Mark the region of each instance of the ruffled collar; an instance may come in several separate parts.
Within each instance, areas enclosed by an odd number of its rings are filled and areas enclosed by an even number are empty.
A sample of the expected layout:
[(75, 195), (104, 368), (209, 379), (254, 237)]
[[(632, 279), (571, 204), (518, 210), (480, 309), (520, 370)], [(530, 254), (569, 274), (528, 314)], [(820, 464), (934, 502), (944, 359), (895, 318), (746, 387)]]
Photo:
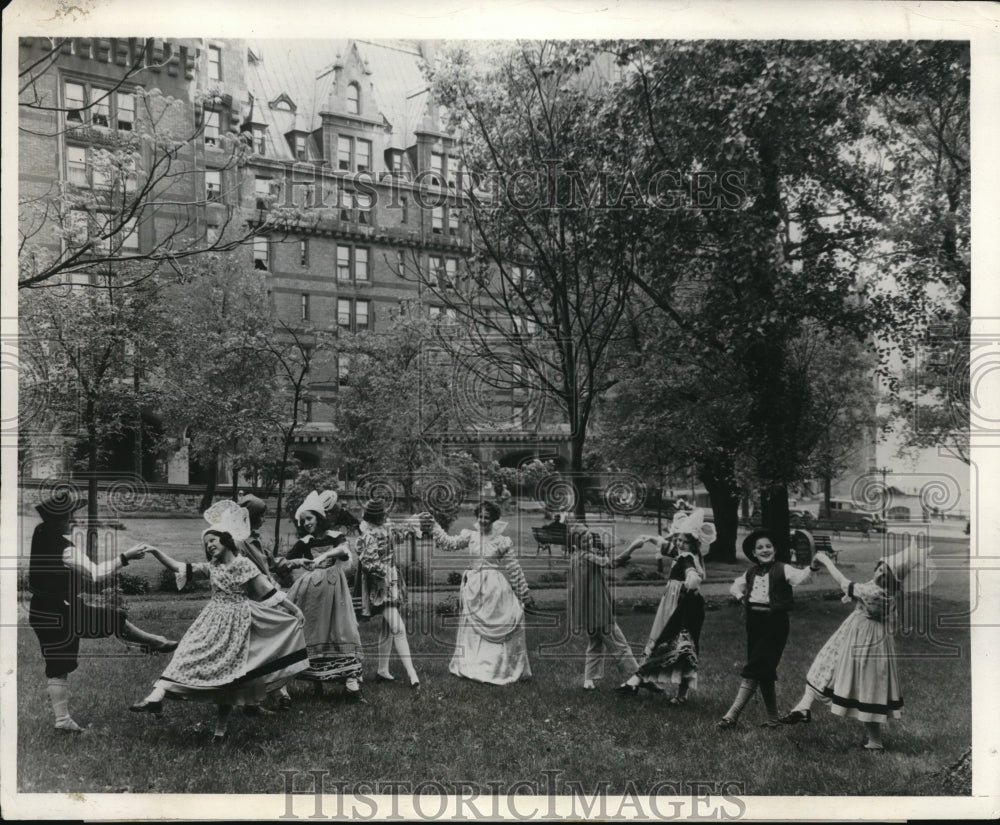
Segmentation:
[(311, 534), (306, 534), (298, 540), (305, 544), (309, 544), (313, 542), (317, 542), (323, 539), (328, 538), (336, 539), (344, 536), (345, 534), (341, 532), (330, 529), (318, 536)]

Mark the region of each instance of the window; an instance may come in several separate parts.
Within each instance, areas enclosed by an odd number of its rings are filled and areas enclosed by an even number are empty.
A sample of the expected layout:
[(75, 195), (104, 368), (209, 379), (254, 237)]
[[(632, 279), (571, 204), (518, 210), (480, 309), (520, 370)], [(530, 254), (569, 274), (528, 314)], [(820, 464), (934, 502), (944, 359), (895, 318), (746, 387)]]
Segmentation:
[(300, 160), (307, 160), (306, 143), (305, 136), (301, 135), (296, 135), (294, 139), (295, 147), (295, 157)]
[(253, 242), (253, 252), (254, 270), (269, 271), (268, 239), (265, 236), (255, 236)]
[(403, 154), (400, 152), (393, 152), (391, 155), (391, 172), (394, 177), (404, 177), (404, 163)]
[(216, 201), (221, 200), (221, 175), (219, 170), (205, 170), (206, 198), (209, 201)]
[(431, 152), (431, 170), (433, 174), (433, 180), (436, 185), (443, 186), (446, 178), (446, 160), (444, 155), (436, 152)]
[(359, 299), (355, 300), (340, 298), (337, 302), (338, 310), (337, 314), (338, 328), (349, 331), (362, 331), (370, 329), (371, 323), (370, 304), (368, 300)]
[(91, 121), (93, 126), (102, 128), (109, 129), (111, 125), (111, 98), (112, 94), (110, 90), (95, 87), (91, 88), (91, 97), (93, 104), (91, 110)]
[(204, 122), (204, 141), (206, 146), (217, 146), (219, 141), (220, 129), (220, 116), (218, 111), (206, 111)]
[(117, 92), (117, 128), (122, 131), (133, 131), (135, 122), (135, 98), (133, 94)]
[(355, 326), (357, 330), (366, 330), (370, 328), (369, 305), (369, 300), (358, 299), (355, 303)]
[(343, 170), (350, 170), (351, 166), (352, 142), (351, 138), (343, 136), (338, 136), (338, 169)]
[(253, 131), (253, 143), (254, 151), (258, 154), (263, 155), (266, 153), (265, 134), (265, 130), (261, 128), (255, 128)]
[(365, 282), (369, 281), (369, 271), (368, 267), (369, 261), (369, 251), (367, 248), (357, 247), (354, 250), (354, 268), (355, 280)]
[(365, 193), (356, 193), (354, 199), (357, 210), (357, 223), (364, 225), (369, 225), (371, 221), (370, 216), (372, 205), (372, 196)]
[(76, 186), (83, 187), (89, 187), (86, 151), (83, 147), (67, 146), (67, 178), (68, 182)]
[(451, 308), (446, 308), (438, 306), (431, 306), (429, 310), (430, 319), (439, 324), (454, 324), (457, 318), (455, 309)]
[(349, 330), (351, 329), (352, 311), (352, 302), (348, 299), (338, 299), (337, 306), (338, 304), (338, 327)]
[(87, 212), (83, 210), (71, 210), (67, 216), (65, 227), (66, 231), (66, 240), (68, 246), (75, 247), (83, 246), (90, 238), (89, 216)]
[(137, 230), (136, 219), (133, 218), (126, 221), (123, 225), (121, 232), (121, 251), (124, 253), (137, 253), (139, 250), (139, 235)]
[(271, 192), (270, 188), (271, 184), (271, 179), (262, 177), (255, 177), (255, 191), (256, 209), (261, 210), (269, 209)]
[(358, 139), (356, 142), (356, 172), (362, 172), (369, 171), (371, 167), (371, 160), (372, 144), (370, 140)]
[(430, 286), (437, 287), (442, 286), (441, 282), (445, 275), (443, 258), (436, 256), (429, 256), (429, 277), (428, 281)]
[(432, 232), (435, 234), (442, 234), (444, 226), (444, 207), (442, 206), (432, 208)]
[(337, 245), (337, 279), (340, 281), (350, 281), (351, 273), (350, 256), (351, 250), (349, 246)]
[(460, 221), (459, 210), (453, 207), (449, 209), (448, 216), (448, 222), (449, 234), (456, 237), (459, 233), (459, 227)]
[(408, 221), (408, 198), (405, 196), (401, 196), (401, 223), (405, 225)]
[(341, 386), (347, 385), (349, 380), (350, 358), (348, 355), (341, 354), (337, 356), (338, 377), (338, 381)]
[(302, 402), (303, 418), (305, 422), (311, 422), (313, 419), (313, 401), (310, 399), (303, 399)]
[(303, 293), (301, 296), (301, 302), (300, 306), (301, 310), (301, 320), (306, 321), (310, 320), (310, 297), (308, 293)]
[(206, 241), (210, 244), (214, 244), (219, 240), (220, 234), (220, 227), (218, 223), (214, 222), (208, 222), (206, 230)]
[(221, 81), (221, 48), (214, 46), (208, 46), (208, 81)]
[(309, 260), (308, 251), (308, 240), (302, 238), (299, 242), (299, 263), (301, 267), (308, 267)]
[(360, 90), (357, 83), (349, 83), (347, 90), (347, 113), (352, 114), (360, 114)]
[(370, 250), (366, 247), (352, 247), (345, 245), (337, 245), (337, 281), (351, 283), (353, 274), (353, 280), (357, 282), (368, 282), (370, 278), (369, 266)]
[(337, 144), (337, 169), (345, 171), (355, 171), (362, 172), (371, 170), (372, 141), (340, 135)]
[(65, 98), (66, 118), (68, 122), (77, 123), (82, 123), (85, 119), (85, 111), (86, 103), (85, 88), (82, 84), (71, 82), (66, 82), (64, 87), (65, 91)]
[(447, 258), (445, 261), (445, 273), (444, 277), (447, 286), (451, 288), (455, 288), (457, 281), (457, 276), (458, 260), (454, 258)]

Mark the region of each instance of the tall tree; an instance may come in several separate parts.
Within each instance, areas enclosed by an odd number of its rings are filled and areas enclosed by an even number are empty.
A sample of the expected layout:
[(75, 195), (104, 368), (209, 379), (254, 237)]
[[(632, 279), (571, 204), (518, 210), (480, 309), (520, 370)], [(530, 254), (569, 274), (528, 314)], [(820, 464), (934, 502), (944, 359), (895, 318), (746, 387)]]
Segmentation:
[(517, 390), (548, 402), (569, 433), (571, 481), (577, 486), (576, 509), (585, 508), (580, 486), (588, 429), (597, 396), (607, 388), (606, 357), (634, 287), (626, 272), (635, 264), (628, 210), (609, 208), (607, 196), (591, 196), (594, 179), (612, 179), (613, 199), (618, 197), (625, 174), (629, 148), (619, 128), (615, 101), (603, 72), (610, 66), (593, 63), (593, 52), (573, 42), (525, 42), (492, 48), (457, 46), (443, 53), (430, 72), (432, 97), (447, 109), (450, 125), (461, 138), (461, 160), (469, 175), (459, 180), (457, 203), (472, 234), (474, 252), (456, 283), (441, 272), (407, 266), (434, 300), (453, 315), (461, 332), (441, 339), (458, 362), (466, 364), (479, 384), (512, 394)]

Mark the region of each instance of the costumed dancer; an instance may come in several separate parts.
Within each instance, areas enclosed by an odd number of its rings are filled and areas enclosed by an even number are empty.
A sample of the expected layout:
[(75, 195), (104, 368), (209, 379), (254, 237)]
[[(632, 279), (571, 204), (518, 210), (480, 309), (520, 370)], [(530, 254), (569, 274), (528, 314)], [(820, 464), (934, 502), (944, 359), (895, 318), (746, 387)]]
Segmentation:
[(91, 561), (84, 550), (75, 544), (71, 535), (75, 511), (86, 506), (87, 501), (68, 491), (59, 493), (37, 504), (36, 510), (43, 521), (34, 529), (31, 545), (28, 584), (30, 593), (29, 622), (39, 641), (45, 665), (48, 694), (55, 718), (56, 730), (77, 733), (85, 731), (69, 714), (69, 674), (78, 668), (79, 640), (115, 636), (126, 642), (138, 645), (148, 652), (168, 652), (177, 648), (178, 642), (145, 632), (128, 621), (125, 606), (99, 602), (88, 597), (89, 588), (111, 579), (116, 571), (143, 557), (148, 548), (146, 544), (138, 544), (113, 559), (97, 564)]
[(569, 564), (567, 583), (570, 612), (570, 627), (575, 634), (586, 633), (588, 640), (585, 657), (583, 687), (587, 690), (595, 690), (595, 681), (603, 677), (606, 657), (612, 659), (623, 673), (633, 674), (638, 666), (628, 642), (615, 620), (613, 600), (604, 575), (604, 569), (618, 567), (627, 561), (627, 556), (611, 557), (606, 549), (597, 546), (587, 525), (566, 514), (566, 523)]
[(408, 642), (406, 626), (400, 612), (406, 601), (406, 587), (397, 565), (395, 554), (395, 541), (398, 536), (413, 531), (412, 526), (399, 531), (387, 518), (385, 501), (370, 499), (364, 505), (359, 538), (356, 544), (362, 575), (362, 604), (365, 615), (381, 616), (383, 620), (378, 649), (378, 661), (376, 681), (390, 682), (394, 680), (389, 670), (390, 651), (394, 646), (406, 673), (411, 687), (419, 690), (419, 678), (413, 666)]
[(356, 563), (345, 535), (329, 528), (325, 512), (335, 504), (337, 496), (334, 491), (311, 491), (294, 515), (303, 535), (289, 551), (286, 558), (302, 565), (305, 572), (289, 589), (287, 597), (304, 612), (306, 624), (305, 632), (311, 666), (298, 677), (314, 682), (316, 693), (321, 695), (324, 683), (345, 683), (349, 700), (361, 702), (362, 646), (348, 578)]
[(700, 637), (705, 611), (704, 599), (699, 589), (706, 576), (702, 558), (716, 538), (715, 525), (704, 521), (704, 510), (700, 509), (675, 513), (668, 536), (639, 536), (621, 555), (627, 559), (633, 551), (647, 541), (655, 542), (662, 555), (674, 560), (643, 654), (643, 659), (635, 674), (618, 689), (624, 692), (627, 685), (634, 692), (640, 685), (653, 684), (665, 689), (669, 685), (676, 685), (676, 694), (669, 699), (669, 704), (678, 705), (686, 702), (690, 689), (697, 689), (697, 677)]
[(935, 571), (928, 559), (929, 548), (918, 547), (911, 537), (909, 546), (877, 562), (872, 580), (855, 584), (845, 576), (825, 553), (817, 553), (814, 561), (825, 566), (844, 591), (843, 602), (855, 604), (855, 608), (820, 650), (807, 673), (805, 692), (797, 705), (779, 720), (784, 724), (808, 723), (811, 719), (811, 707), (817, 701), (828, 703), (834, 715), (861, 721), (867, 733), (866, 750), (880, 752), (884, 750), (882, 732), (887, 720), (901, 717), (903, 701), (897, 670), (893, 637), (898, 595), (922, 590), (932, 583)]
[(735, 580), (730, 590), (732, 595), (745, 603), (748, 659), (741, 673), (742, 681), (734, 701), (717, 726), (720, 730), (733, 728), (746, 704), (751, 700), (759, 685), (768, 718), (761, 726), (774, 727), (779, 724), (775, 687), (777, 668), (787, 642), (789, 631), (788, 613), (793, 607), (793, 588), (808, 581), (812, 572), (810, 568), (797, 568), (776, 559), (774, 534), (767, 530), (757, 530), (750, 533), (742, 542), (742, 550), (754, 566)]
[(214, 702), (219, 710), (212, 741), (219, 742), (225, 738), (228, 716), (233, 706), (259, 705), (266, 696), (309, 666), (302, 628), (304, 616), (247, 557), (238, 554), (237, 544), (250, 536), (248, 511), (231, 501), (219, 501), (203, 514), (210, 525), (202, 534), (207, 563), (183, 563), (152, 547), (148, 551), (176, 575), (178, 589), (182, 589), (192, 575), (209, 577), (213, 595), (182, 638), (171, 661), (146, 698), (130, 707), (131, 711), (161, 714), (163, 698)]
[(472, 566), (464, 572), (460, 588), (461, 608), (455, 650), (449, 665), (451, 673), (471, 680), (498, 685), (506, 685), (531, 676), (524, 622), (524, 609), (534, 607), (524, 574), (514, 553), (512, 539), (502, 534), (508, 523), (499, 521), (500, 508), (494, 501), (484, 501), (476, 509), (477, 529), (463, 529), (458, 536), (449, 536), (428, 512), (420, 515), (422, 530), (432, 533), (436, 546), (446, 551), (467, 550), (472, 558)]

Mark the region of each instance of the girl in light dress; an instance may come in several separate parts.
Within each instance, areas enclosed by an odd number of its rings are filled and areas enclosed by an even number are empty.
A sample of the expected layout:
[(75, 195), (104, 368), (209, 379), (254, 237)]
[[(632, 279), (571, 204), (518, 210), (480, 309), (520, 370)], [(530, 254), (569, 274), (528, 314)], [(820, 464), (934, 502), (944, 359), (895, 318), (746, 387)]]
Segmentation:
[(506, 685), (531, 676), (524, 622), (524, 609), (533, 607), (526, 580), (514, 552), (512, 540), (503, 534), (507, 522), (499, 522), (500, 510), (496, 502), (484, 501), (476, 509), (477, 529), (465, 529), (457, 536), (449, 536), (428, 513), (419, 514), (424, 533), (431, 532), (437, 547), (450, 552), (468, 550), (473, 564), (463, 575), (460, 591), (461, 607), (455, 650), (449, 665), (451, 673), (471, 680), (498, 685)]
[(193, 576), (206, 576), (211, 580), (212, 597), (181, 639), (171, 661), (149, 694), (131, 707), (131, 711), (161, 714), (163, 698), (215, 702), (219, 713), (212, 741), (221, 742), (226, 736), (227, 719), (234, 705), (259, 706), (266, 696), (308, 667), (302, 614), (247, 557), (238, 554), (237, 544), (250, 536), (248, 511), (231, 501), (221, 501), (204, 513), (210, 526), (201, 534), (208, 562), (196, 564), (179, 562), (154, 547), (147, 550), (176, 575), (179, 590)]
[(811, 722), (811, 707), (817, 701), (828, 703), (834, 715), (861, 721), (867, 733), (866, 750), (877, 753), (884, 750), (882, 732), (887, 720), (901, 717), (903, 702), (896, 665), (893, 630), (899, 593), (920, 591), (931, 583), (934, 571), (927, 559), (929, 548), (920, 548), (911, 540), (909, 546), (878, 562), (872, 580), (857, 584), (849, 580), (825, 553), (817, 553), (814, 561), (825, 566), (844, 591), (843, 602), (855, 604), (855, 608), (820, 650), (807, 673), (805, 690), (798, 704), (779, 721), (786, 725)]

